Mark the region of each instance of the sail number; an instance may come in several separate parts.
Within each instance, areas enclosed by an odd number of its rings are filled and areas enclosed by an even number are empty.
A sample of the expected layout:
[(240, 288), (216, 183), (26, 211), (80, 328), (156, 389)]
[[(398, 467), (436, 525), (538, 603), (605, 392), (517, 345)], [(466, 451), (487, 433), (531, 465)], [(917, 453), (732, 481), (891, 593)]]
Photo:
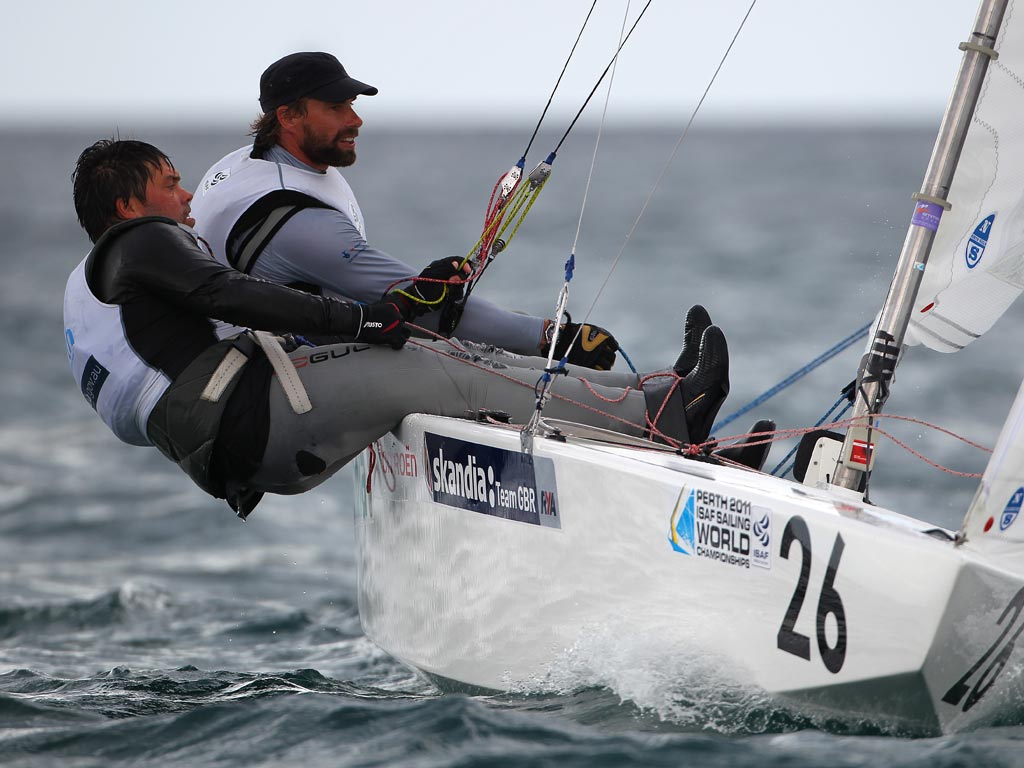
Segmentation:
[[(988, 692), (1005, 667), (1014, 649), (1017, 640), (1024, 628), (1024, 621), (1017, 625), (1024, 605), (1024, 587), (1013, 596), (998, 620), (996, 625), (1002, 625), (1012, 611), (1013, 616), (1006, 623), (998, 638), (978, 660), (942, 697), (943, 702), (956, 706), (963, 700), (962, 712), (967, 712)], [(991, 661), (971, 687), (969, 681), (991, 657)], [(1016, 630), (1007, 641), (1007, 636), (1016, 624)]]
[[(816, 615), (816, 632), (817, 646), (825, 667), (833, 674), (838, 673), (844, 664), (847, 647), (847, 627), (844, 607), (840, 596), (833, 585), (845, 544), (838, 533), (835, 539), (818, 600)], [(798, 581), (777, 636), (777, 645), (779, 649), (809, 661), (811, 657), (810, 638), (794, 630), (809, 587), (812, 549), (809, 530), (803, 518), (794, 515), (787, 523), (782, 536), (780, 554), (782, 558), (788, 559), (794, 542), (800, 545), (801, 563)], [(829, 645), (825, 629), (828, 615), (833, 616), (837, 624), (838, 634), (835, 645)]]

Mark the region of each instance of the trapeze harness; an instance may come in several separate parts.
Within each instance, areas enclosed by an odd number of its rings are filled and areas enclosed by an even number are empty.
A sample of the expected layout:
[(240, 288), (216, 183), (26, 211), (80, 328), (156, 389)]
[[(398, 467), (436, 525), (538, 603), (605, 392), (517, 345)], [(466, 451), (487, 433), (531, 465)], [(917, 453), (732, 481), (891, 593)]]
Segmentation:
[[(360, 233), (365, 238), (362, 214), (351, 187), (336, 169), (330, 168), (324, 173), (252, 157), (253, 146), (246, 146), (228, 155), (213, 167), (201, 182), (192, 203), (192, 213), (201, 224), (203, 236), (218, 259), (248, 275), (271, 239), (299, 211), (310, 208), (332, 209), (350, 218)], [(289, 286), (318, 294), (322, 292), (319, 286), (293, 283)]]
[[(215, 460), (215, 450), (222, 438), (247, 447), (234, 453), (261, 453), (266, 440), (266, 421), (233, 415), (232, 421), (243, 425), (221, 436), (221, 420), (232, 408), (251, 408), (253, 403), (265, 403), (271, 366), (279, 376), (293, 410), (305, 413), (312, 405), (279, 343), (272, 336), (189, 313), (184, 315), (178, 307), (151, 293), (124, 287), (117, 273), (132, 251), (143, 251), (150, 262), (159, 264), (161, 253), (171, 249), (201, 250), (191, 230), (163, 217), (145, 217), (111, 227), (69, 277), (64, 302), (65, 333), (72, 373), (88, 403), (118, 438), (132, 445), (154, 445), (185, 472), (200, 488), (216, 498), (224, 498), (243, 516), (254, 507), (262, 494), (249, 493), (232, 477), (245, 478), (251, 471), (228, 471)], [(231, 396), (240, 382), (247, 391), (244, 404), (232, 403)], [(138, 232), (135, 228), (155, 222), (172, 226)], [(255, 363), (244, 377), (239, 375), (251, 359)], [(119, 303), (108, 303), (98, 298), (116, 296)], [(248, 457), (253, 469), (260, 456)]]

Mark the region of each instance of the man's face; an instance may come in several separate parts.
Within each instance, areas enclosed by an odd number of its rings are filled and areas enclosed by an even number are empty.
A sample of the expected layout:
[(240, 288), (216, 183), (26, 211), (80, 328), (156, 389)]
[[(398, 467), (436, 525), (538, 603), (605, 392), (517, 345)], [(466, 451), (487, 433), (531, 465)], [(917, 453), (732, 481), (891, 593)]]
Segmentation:
[(363, 122), (353, 108), (354, 99), (339, 103), (331, 103), (308, 98), (305, 116), (302, 120), (299, 147), (313, 165), (344, 167), (352, 165), (356, 161), (355, 139)]
[(161, 161), (160, 168), (152, 168), (147, 184), (145, 201), (134, 197), (128, 202), (126, 218), (136, 218), (144, 216), (163, 216), (191, 227), (195, 226), (195, 220), (190, 217), (190, 202), (194, 195), (180, 185), (181, 178), (175, 169), (164, 161)]

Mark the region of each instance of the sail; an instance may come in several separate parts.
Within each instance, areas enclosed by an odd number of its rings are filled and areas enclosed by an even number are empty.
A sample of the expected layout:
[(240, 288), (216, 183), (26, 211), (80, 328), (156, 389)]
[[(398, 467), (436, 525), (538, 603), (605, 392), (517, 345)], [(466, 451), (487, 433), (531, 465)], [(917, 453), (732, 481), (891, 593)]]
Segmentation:
[(999, 57), (990, 63), (948, 198), (953, 208), (942, 215), (905, 339), (906, 344), (920, 344), (949, 353), (961, 349), (990, 328), (1024, 289), (1024, 119), (1024, 13), (1015, 14), (1012, 3), (1006, 12), (996, 46)]
[(965, 519), (961, 533), (972, 548), (981, 549), (994, 555), (1003, 552), (1019, 560), (1020, 556), (1020, 545), (1024, 540), (1024, 520), (1021, 514), (1024, 497), (1024, 383), (1022, 383)]

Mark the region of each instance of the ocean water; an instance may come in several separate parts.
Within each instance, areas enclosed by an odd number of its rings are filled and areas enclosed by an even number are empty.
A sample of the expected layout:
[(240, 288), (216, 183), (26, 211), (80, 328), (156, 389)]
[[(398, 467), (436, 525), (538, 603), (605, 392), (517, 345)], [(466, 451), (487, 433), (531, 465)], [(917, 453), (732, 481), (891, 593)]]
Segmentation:
[[(268, 498), (245, 524), (203, 494), (156, 452), (118, 444), (89, 409), (69, 377), (60, 322), (65, 277), (88, 249), (71, 207), (70, 172), (79, 150), (111, 129), (49, 129), (0, 132), (0, 247), (6, 272), (0, 289), (0, 629), (0, 763), (27, 766), (189, 765), (640, 766), (1024, 766), (1024, 728), (1017, 724), (947, 737), (907, 739), (881, 723), (818, 721), (774, 708), (754, 691), (682, 686), (670, 660), (652, 656), (641, 641), (612, 633), (599, 643), (600, 659), (554, 669), (546, 689), (492, 697), (444, 694), (363, 636), (356, 607), (351, 475), (346, 471), (304, 497)], [(674, 130), (631, 126), (604, 133), (583, 217), (570, 310), (611, 329), (640, 369), (663, 366), (677, 355), (683, 314), (690, 303), (703, 302), (730, 340), (733, 392), (722, 415), (748, 402), (873, 318), (883, 299), (930, 150), (934, 127), (702, 128), (688, 137), (625, 247), (623, 243), (678, 138)], [(372, 243), (415, 264), (468, 250), (477, 237), (491, 185), (521, 154), (528, 131), (366, 128), (359, 142), (360, 162), (346, 173), (360, 197)], [(1018, 305), (984, 338), (955, 357), (910, 349), (901, 366), (887, 412), (914, 416), (991, 447), (1021, 378)], [(539, 203), (478, 290), (509, 307), (550, 314), (578, 223), (595, 133), (579, 130), (563, 148)], [(977, 481), (954, 477), (889, 443), (881, 448), (871, 496), (879, 503), (955, 529)], [(739, 433), (758, 416), (773, 416), (782, 428), (810, 425), (825, 413), (855, 372), (860, 343), (731, 426)], [(120, 133), (151, 141), (170, 154), (190, 187), (216, 158), (245, 142), (242, 130), (126, 130)], [(986, 455), (919, 424), (893, 426), (898, 438), (937, 464), (964, 472), (981, 472)], [(550, 149), (552, 136), (540, 136), (536, 160)], [(774, 447), (771, 464), (790, 446)]]

